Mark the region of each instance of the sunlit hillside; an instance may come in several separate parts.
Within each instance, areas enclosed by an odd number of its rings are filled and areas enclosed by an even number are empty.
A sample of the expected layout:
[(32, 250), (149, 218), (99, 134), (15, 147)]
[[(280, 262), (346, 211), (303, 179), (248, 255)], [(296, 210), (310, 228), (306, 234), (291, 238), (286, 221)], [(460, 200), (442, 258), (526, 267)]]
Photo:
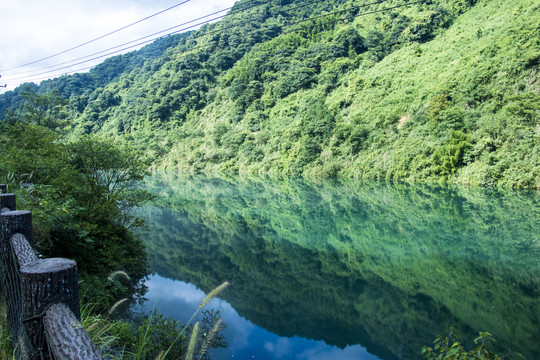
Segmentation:
[(154, 166), (185, 171), (227, 172), (277, 175), (332, 176), (438, 182), (445, 181), (467, 184), (524, 188), (540, 188), (539, 123), (540, 96), (538, 76), (540, 53), (540, 0), (447, 0), (411, 2), (392, 0), (369, 3), (361, 1), (275, 1), (239, 1), (227, 18), (186, 35), (163, 39), (137, 53), (110, 59), (87, 75), (68, 76), (45, 82), (40, 87), (24, 86), (0, 97), (4, 117), (12, 116), (23, 101), (20, 91), (32, 88), (41, 94), (58, 88), (61, 96), (69, 100), (64, 112), (71, 125), (69, 131), (73, 137), (93, 133), (126, 140), (142, 148), (154, 161)]

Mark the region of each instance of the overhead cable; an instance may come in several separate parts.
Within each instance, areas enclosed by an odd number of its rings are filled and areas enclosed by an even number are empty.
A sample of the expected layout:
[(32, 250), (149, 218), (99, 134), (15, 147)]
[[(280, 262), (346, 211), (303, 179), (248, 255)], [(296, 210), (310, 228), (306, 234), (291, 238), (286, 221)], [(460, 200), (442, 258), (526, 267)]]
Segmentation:
[[(134, 43), (138, 41), (152, 37), (188, 24), (223, 12), (227, 11), (231, 9), (231, 7), (221, 10), (215, 12), (181, 24), (156, 32), (134, 40), (120, 44), (110, 48), (103, 50), (87, 55), (71, 60), (61, 63), (37, 69), (36, 71), (39, 71), (47, 69), (55, 68), (55, 67), (71, 63), (80, 60), (109, 51), (119, 48), (126, 45)], [(149, 42), (168, 35), (170, 34), (166, 34), (155, 37), (148, 41)], [(23, 72), (22, 73), (12, 74), (7, 74), (13, 76), (27, 74)], [(32, 74), (28, 76), (33, 76), (38, 74)], [(58, 70), (59, 69), (54, 69), (50, 71)], [(221, 16), (217, 19), (222, 18)], [(209, 20), (214, 21), (215, 19)], [(12, 80), (17, 80), (16, 78)]]
[(3, 72), (20, 68), (30, 65), (35, 64), (68, 52), (79, 48), (99, 40), (116, 33), (147, 20), (163, 13), (169, 11), (192, 0), (185, 0), (181, 2), (168, 8), (146, 17), (135, 22), (113, 31), (88, 41), (81, 44), (60, 52), (28, 63), (14, 67), (0, 70), (2, 72)]
[[(282, 27), (288, 27), (311, 21), (349, 12), (353, 9), (358, 9), (386, 2), (390, 0), (379, 0), (375, 2), (352, 7), (347, 9), (316, 16), (282, 25)], [(424, 3), (427, 0), (421, 0), (413, 2), (407, 2), (404, 4), (372, 11), (344, 17), (333, 21), (335, 23), (355, 18), (389, 11), (408, 6)], [(232, 28), (246, 24), (249, 22), (244, 22), (239, 24), (235, 24), (228, 27), (204, 33), (200, 35), (189, 38), (189, 40), (194, 40), (208, 35), (214, 33), (221, 33)], [(55, 76), (67, 75), (87, 70), (93, 68), (94, 66), (84, 68), (61, 73), (54, 75)], [(216, 44), (204, 44), (206, 45), (195, 46), (189, 50), (192, 51), (215, 45)], [(299, 31), (297, 29), (293, 29), (286, 32), (283, 32), (279, 35), (283, 35)], [(318, 26), (320, 24), (316, 24), (310, 27)], [(314, 2), (319, 2), (322, 0), (318, 0)], [(24, 83), (20, 82), (16, 85)], [(56, 69), (55, 71), (61, 69)]]
[[(158, 39), (176, 33), (176, 32), (171, 33), (155, 37), (154, 36), (162, 32), (161, 31), (120, 45), (92, 54), (74, 60), (44, 68), (45, 69), (54, 67), (54, 69), (39, 73), (32, 74), (12, 79), (12, 81), (33, 78), (37, 76), (46, 74), (60, 70), (66, 69), (102, 58), (106, 57), (149, 43)], [(225, 16), (219, 16), (212, 19), (177, 30), (177, 32), (183, 32), (210, 22), (218, 20)], [(63, 67), (55, 68), (58, 66), (71, 63), (78, 60), (87, 58), (94, 55), (101, 54), (107, 51), (117, 49), (114, 51), (106, 53), (102, 55), (91, 58), (87, 60), (72, 64)], [(130, 46), (124, 47), (119, 49), (117, 48), (121, 47), (152, 36), (152, 38), (137, 43)], [(177, 28), (178, 26), (172, 27)], [(210, 16), (208, 15), (204, 17)], [(192, 22), (197, 20), (193, 20)]]
[[(237, 13), (246, 11), (252, 8), (266, 4), (273, 0), (267, 0), (259, 3), (255, 1), (249, 3), (242, 9), (235, 11), (234, 10), (229, 14), (218, 16), (191, 26), (187, 27), (162, 35), (164, 33), (199, 20), (225, 12), (234, 8), (234, 7), (226, 8), (215, 12), (163, 30), (107, 49), (65, 62), (37, 69), (38, 72), (29, 74), (22, 72), (14, 74), (6, 74), (11, 76), (24, 75), (19, 77), (10, 79), (10, 81), (14, 81), (37, 78), (36, 76), (44, 75), (50, 73), (55, 72), (59, 70), (68, 69), (74, 66), (112, 55), (146, 44), (162, 37), (186, 31), (211, 22), (219, 20), (228, 15), (232, 15)], [(69, 63), (84, 59), (119, 48), (121, 49), (74, 64)], [(144, 39), (149, 39), (146, 41), (140, 42), (134, 45), (122, 48), (120, 47), (131, 44)], [(69, 64), (70, 66), (58, 67), (58, 66)], [(50, 69), (52, 70), (43, 72), (39, 72), (40, 71)], [(68, 49), (61, 54), (69, 51)]]

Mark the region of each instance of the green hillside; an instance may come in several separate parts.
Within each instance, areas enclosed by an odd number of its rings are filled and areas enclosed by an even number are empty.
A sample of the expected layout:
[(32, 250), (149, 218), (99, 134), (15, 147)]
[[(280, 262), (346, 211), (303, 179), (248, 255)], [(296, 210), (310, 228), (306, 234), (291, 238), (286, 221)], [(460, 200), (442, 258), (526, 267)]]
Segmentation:
[[(71, 124), (69, 132), (73, 138), (90, 132), (121, 138), (140, 146), (154, 161), (154, 166), (185, 171), (227, 172), (278, 175), (332, 176), (420, 181), (447, 181), (466, 184), (523, 188), (540, 188), (539, 126), (540, 98), (538, 75), (540, 52), (540, 0), (441, 0), (416, 3), (393, 0), (367, 2), (358, 0), (340, 1), (252, 1), (239, 1), (226, 19), (181, 37), (170, 36), (167, 50), (154, 51), (133, 63), (134, 55), (110, 59), (108, 69), (95, 69), (93, 82), (75, 81), (79, 75), (48, 81), (36, 89), (39, 94), (56, 89), (69, 101), (64, 113)], [(0, 109), (6, 114), (22, 103), (16, 91), (0, 96)]]

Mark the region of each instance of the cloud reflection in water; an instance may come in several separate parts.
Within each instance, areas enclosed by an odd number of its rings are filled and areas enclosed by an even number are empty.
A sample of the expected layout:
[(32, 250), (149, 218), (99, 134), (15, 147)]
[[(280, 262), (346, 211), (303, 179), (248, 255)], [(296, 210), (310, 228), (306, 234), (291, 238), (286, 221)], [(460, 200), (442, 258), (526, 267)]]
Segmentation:
[[(216, 298), (211, 300), (207, 307), (209, 309), (219, 310), (227, 327), (223, 333), (229, 346), (225, 349), (212, 349), (211, 354), (212, 360), (229, 359), (257, 359), (280, 360), (291, 359), (314, 360), (326, 360), (335, 359), (346, 360), (350, 359), (361, 360), (377, 360), (377, 357), (368, 353), (365, 348), (359, 345), (351, 346), (341, 349), (337, 347), (328, 345), (322, 341), (311, 340), (298, 337), (281, 337), (257, 326), (239, 315), (230, 304), (223, 300)], [(154, 274), (146, 284), (148, 286), (147, 301), (142, 306), (142, 310), (149, 312), (155, 309), (166, 317), (172, 317), (182, 322), (187, 321), (196, 310), (199, 304), (206, 296), (204, 292), (192, 284), (181, 281), (164, 278)]]

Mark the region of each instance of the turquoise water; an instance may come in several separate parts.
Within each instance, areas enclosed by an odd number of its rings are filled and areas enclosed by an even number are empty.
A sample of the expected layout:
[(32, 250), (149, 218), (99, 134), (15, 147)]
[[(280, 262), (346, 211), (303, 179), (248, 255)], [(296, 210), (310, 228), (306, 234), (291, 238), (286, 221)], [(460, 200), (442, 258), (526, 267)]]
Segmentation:
[(225, 334), (229, 347), (212, 352), (212, 359), (420, 359), (422, 346), (431, 344), (436, 335), (442, 334), (451, 326), (457, 328), (463, 341), (470, 342), (481, 331), (489, 331), (498, 341), (498, 350), (514, 349), (530, 359), (540, 359), (537, 343), (540, 335), (540, 194), (532, 192), (516, 192), (442, 186), (334, 181), (273, 180), (256, 178), (229, 178), (188, 177), (160, 174), (147, 179), (147, 187), (159, 196), (155, 202), (144, 207), (141, 213), (151, 230), (144, 237), (151, 265), (158, 273), (148, 281), (147, 309), (155, 309), (186, 322), (204, 295), (226, 280), (232, 285), (209, 306), (220, 311), (227, 326)]

